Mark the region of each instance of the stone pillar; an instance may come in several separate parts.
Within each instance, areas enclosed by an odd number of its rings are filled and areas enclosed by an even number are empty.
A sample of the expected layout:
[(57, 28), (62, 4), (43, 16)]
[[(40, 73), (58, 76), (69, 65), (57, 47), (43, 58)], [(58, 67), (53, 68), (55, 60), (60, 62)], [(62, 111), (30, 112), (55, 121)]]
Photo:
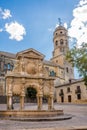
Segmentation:
[(20, 97), (20, 110), (23, 110), (24, 108), (24, 97), (26, 96), (22, 95)]
[(38, 95), (37, 97), (38, 109), (39, 110), (43, 109), (42, 108), (42, 95)]
[(22, 81), (21, 89), (20, 102), (20, 110), (23, 110), (24, 108), (24, 103), (25, 91), (25, 78), (22, 78), (22, 79), (21, 83)]
[(53, 110), (54, 109), (53, 100), (53, 95), (50, 95), (48, 99), (48, 110)]
[(54, 103), (53, 105), (54, 99), (54, 84), (53, 80), (50, 80), (49, 82), (49, 86), (50, 90), (48, 91), (50, 91), (49, 96), (49, 100), (48, 107), (49, 105), (48, 109), (53, 110), (54, 108)]
[(20, 110), (23, 110), (24, 108), (24, 101), (25, 93), (23, 88), (20, 96)]
[(48, 110), (52, 109), (51, 108), (51, 100), (49, 96), (48, 98)]
[(7, 109), (10, 110), (11, 110), (13, 105), (12, 102), (12, 81), (11, 79), (11, 84), (8, 85), (7, 100)]
[(12, 110), (12, 94), (10, 93), (7, 97), (7, 108), (8, 110)]
[(39, 99), (40, 101), (40, 111), (42, 108), (42, 96), (38, 97), (41, 99)]
[(50, 109), (53, 110), (54, 108), (54, 103), (53, 105), (54, 100), (53, 102), (53, 96), (50, 97), (50, 102), (51, 104)]

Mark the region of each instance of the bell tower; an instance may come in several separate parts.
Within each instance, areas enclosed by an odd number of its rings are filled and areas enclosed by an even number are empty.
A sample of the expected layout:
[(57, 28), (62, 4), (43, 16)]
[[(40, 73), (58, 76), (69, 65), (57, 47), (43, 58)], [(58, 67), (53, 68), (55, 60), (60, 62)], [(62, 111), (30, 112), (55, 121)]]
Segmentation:
[(69, 49), (68, 42), (68, 33), (66, 28), (61, 25), (59, 25), (55, 30), (53, 34), (53, 38), (54, 48), (52, 61), (59, 64), (59, 65), (63, 66), (64, 64), (64, 57), (66, 53)]
[(64, 68), (63, 74), (65, 81), (69, 81), (67, 80), (72, 79), (74, 78), (74, 74), (73, 71), (74, 73), (72, 65), (66, 60), (66, 54), (69, 49), (69, 44), (68, 41), (69, 41), (68, 37), (69, 39), (68, 35), (68, 31), (65, 27), (61, 25), (61, 21), (59, 21), (59, 26), (55, 28), (57, 29), (55, 29), (53, 35), (53, 39), (54, 49), (52, 55), (53, 55), (51, 59), (51, 61), (57, 64), (63, 68)]

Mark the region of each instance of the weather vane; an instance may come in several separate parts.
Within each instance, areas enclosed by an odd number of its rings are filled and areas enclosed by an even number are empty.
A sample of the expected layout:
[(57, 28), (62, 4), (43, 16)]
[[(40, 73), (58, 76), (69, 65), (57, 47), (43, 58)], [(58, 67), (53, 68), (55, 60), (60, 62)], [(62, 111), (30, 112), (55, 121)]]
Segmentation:
[(62, 25), (61, 18), (58, 18), (58, 21), (60, 27)]

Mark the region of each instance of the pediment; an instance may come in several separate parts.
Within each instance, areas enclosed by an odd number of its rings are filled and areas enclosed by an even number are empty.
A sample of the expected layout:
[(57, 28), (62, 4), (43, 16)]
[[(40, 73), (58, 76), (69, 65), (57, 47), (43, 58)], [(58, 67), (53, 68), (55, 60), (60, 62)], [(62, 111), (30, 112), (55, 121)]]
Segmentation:
[(16, 56), (18, 60), (19, 56), (20, 57), (32, 58), (37, 59), (44, 59), (45, 56), (41, 53), (34, 49), (30, 49), (22, 51), (18, 53), (17, 54)]

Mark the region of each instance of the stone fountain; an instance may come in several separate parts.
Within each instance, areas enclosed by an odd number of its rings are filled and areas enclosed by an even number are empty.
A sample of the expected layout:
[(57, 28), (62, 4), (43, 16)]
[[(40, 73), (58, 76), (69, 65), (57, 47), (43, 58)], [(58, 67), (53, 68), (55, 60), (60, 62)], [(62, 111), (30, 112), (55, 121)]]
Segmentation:
[[(50, 118), (48, 119), (53, 119), (54, 116), (54, 119), (59, 119), (58, 117), (59, 115), (63, 115), (63, 110), (55, 110), (54, 107), (54, 78), (49, 76), (49, 75), (46, 69), (43, 65), (43, 63), (44, 55), (40, 53), (33, 49), (30, 49), (17, 53), (16, 58), (16, 63), (13, 71), (9, 73), (7, 73), (6, 78), (6, 86), (7, 104), (7, 110), (5, 111), (0, 111), (0, 116), (7, 117), (8, 117), (11, 119), (22, 120), (20, 119), (31, 120), (47, 120), (49, 116)], [(27, 88), (29, 88), (30, 87), (36, 89), (37, 93), (37, 110), (25, 110), (24, 107), (24, 99), (26, 95), (25, 93)], [(14, 95), (15, 95), (19, 96), (20, 102), (20, 106), (19, 110), (12, 109), (13, 104), (12, 100)], [(44, 96), (44, 95), (48, 97), (48, 110), (42, 110), (43, 106), (43, 104), (42, 100)], [(56, 117), (58, 118), (55, 118)]]

